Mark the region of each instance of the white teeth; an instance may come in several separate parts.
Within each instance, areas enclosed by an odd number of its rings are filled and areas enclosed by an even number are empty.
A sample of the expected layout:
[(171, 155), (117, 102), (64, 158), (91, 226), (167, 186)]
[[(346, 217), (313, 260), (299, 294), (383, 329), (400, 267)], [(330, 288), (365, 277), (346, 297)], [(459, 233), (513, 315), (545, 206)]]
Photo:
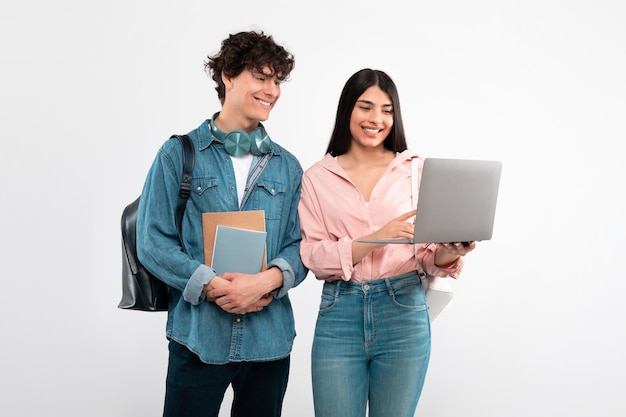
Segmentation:
[(259, 99), (258, 101), (262, 104), (266, 106), (270, 106), (272, 104), (269, 102), (267, 102)]
[(368, 132), (375, 133), (376, 133), (380, 130), (377, 129), (365, 128), (362, 129)]

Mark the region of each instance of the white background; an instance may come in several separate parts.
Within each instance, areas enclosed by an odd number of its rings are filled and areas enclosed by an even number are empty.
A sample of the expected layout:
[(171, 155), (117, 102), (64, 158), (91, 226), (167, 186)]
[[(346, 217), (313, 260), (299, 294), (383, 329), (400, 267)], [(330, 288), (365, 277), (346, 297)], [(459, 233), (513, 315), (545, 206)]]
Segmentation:
[[(372, 1), (301, 3), (290, 1), (185, 1), (137, 0), (83, 1), (3, 0), (0, 6), (0, 110), (2, 138), (0, 157), (0, 247), (2, 283), (0, 294), (0, 413), (4, 416), (156, 416), (161, 415), (167, 357), (164, 314), (117, 310), (121, 287), (120, 215), (125, 205), (138, 195), (157, 148), (173, 133), (186, 133), (219, 109), (213, 83), (203, 72), (203, 61), (230, 32), (262, 28), (296, 55), (296, 68), (266, 126), (273, 139), (294, 152), (305, 169), (324, 155), (342, 85), (353, 72), (366, 66), (387, 71), (398, 85), (410, 147), (425, 156), (500, 159), (504, 164), (494, 237), (468, 256), (465, 272), (455, 283), (455, 302), (433, 323), (433, 351), (428, 377), (416, 416), (551, 417), (624, 416), (625, 289), (623, 261), (625, 167), (621, 151), (626, 132), (626, 5), (619, 0), (431, 1)], [(321, 285), (312, 275), (291, 293), (298, 326), (284, 416), (312, 417), (309, 352)]]

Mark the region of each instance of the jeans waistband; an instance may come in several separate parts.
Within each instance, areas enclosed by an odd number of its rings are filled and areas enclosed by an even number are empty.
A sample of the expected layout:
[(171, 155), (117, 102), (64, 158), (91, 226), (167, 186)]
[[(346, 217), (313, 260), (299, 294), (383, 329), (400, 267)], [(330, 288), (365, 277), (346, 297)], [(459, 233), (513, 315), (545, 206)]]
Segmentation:
[(411, 272), (396, 276), (383, 278), (370, 281), (358, 282), (338, 280), (324, 283), (324, 288), (340, 293), (356, 293), (389, 291), (392, 288), (416, 282), (421, 283), (420, 278), (416, 270)]

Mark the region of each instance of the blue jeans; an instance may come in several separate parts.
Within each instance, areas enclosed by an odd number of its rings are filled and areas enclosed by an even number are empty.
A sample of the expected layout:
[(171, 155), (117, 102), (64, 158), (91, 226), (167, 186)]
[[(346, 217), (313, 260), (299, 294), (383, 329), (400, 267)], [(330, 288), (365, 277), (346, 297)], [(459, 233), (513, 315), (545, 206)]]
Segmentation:
[(369, 417), (413, 417), (422, 391), (430, 356), (431, 342), (430, 325), (424, 292), (416, 272), (395, 277), (360, 283), (339, 281), (324, 283), (321, 302), (315, 330), (312, 351), (312, 382), (315, 412), (315, 417), (364, 417), (369, 407)]
[(279, 360), (263, 362), (232, 362), (222, 365), (212, 365), (201, 362), (199, 357), (178, 342), (169, 341), (169, 362), (167, 375), (164, 417), (218, 417), (220, 407), (227, 388), (232, 384), (234, 394), (231, 417), (277, 417), (281, 415), (283, 401), (287, 385), (290, 361), (289, 357)]

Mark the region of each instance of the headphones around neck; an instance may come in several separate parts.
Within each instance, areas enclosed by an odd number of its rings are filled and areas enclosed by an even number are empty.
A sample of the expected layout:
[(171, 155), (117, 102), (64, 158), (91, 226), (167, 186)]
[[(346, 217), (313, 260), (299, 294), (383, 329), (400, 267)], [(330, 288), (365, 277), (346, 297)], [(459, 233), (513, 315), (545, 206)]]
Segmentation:
[(242, 156), (250, 152), (254, 155), (260, 156), (269, 152), (271, 148), (271, 139), (260, 122), (259, 126), (249, 133), (243, 130), (236, 129), (228, 133), (224, 132), (217, 127), (213, 121), (219, 113), (216, 113), (210, 121), (210, 128), (213, 135), (217, 140), (223, 143), (227, 153), (232, 156)]

